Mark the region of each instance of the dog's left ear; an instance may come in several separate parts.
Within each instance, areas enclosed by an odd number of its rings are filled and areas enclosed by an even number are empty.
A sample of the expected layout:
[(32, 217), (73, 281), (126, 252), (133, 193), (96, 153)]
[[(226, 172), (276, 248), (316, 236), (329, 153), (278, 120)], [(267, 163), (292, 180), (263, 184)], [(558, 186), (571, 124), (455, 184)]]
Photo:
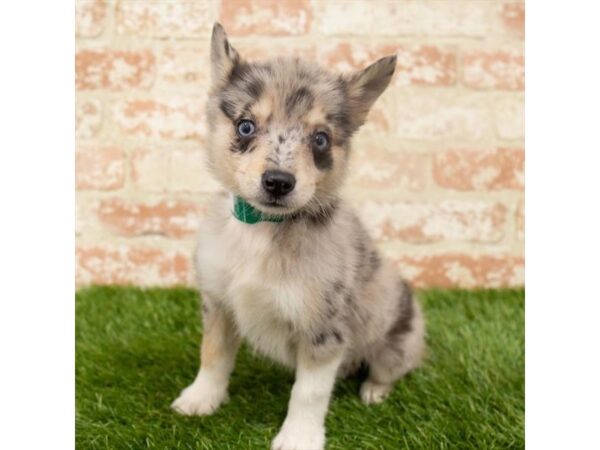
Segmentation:
[(211, 57), (212, 81), (213, 85), (220, 85), (224, 84), (227, 78), (236, 64), (240, 63), (240, 57), (238, 53), (231, 45), (228, 40), (223, 27), (219, 23), (215, 23), (213, 27), (211, 42)]
[(350, 114), (350, 120), (354, 129), (357, 129), (363, 124), (370, 109), (376, 100), (388, 86), (395, 70), (397, 57), (394, 55), (380, 59), (371, 65), (364, 69), (348, 76), (343, 77), (346, 83)]

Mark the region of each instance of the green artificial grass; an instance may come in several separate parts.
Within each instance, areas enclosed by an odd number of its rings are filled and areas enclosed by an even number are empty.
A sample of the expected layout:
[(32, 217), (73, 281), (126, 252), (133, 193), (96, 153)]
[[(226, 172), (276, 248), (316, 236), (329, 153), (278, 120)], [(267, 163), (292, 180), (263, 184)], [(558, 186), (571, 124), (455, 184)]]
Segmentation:
[[(201, 335), (197, 292), (190, 289), (148, 289), (109, 287), (94, 287), (78, 291), (76, 298), (76, 441), (78, 449), (268, 449), (285, 416), (293, 375), (242, 348), (230, 385), (231, 400), (210, 417), (181, 417), (168, 407), (183, 388), (192, 382), (198, 368), (198, 344)], [(383, 404), (367, 407), (358, 398), (359, 378), (345, 380), (337, 383), (327, 418), (327, 449), (504, 449), (524, 447), (524, 292), (519, 290), (459, 291), (429, 290), (420, 293), (428, 323), (428, 357), (423, 367), (399, 382), (392, 394)]]

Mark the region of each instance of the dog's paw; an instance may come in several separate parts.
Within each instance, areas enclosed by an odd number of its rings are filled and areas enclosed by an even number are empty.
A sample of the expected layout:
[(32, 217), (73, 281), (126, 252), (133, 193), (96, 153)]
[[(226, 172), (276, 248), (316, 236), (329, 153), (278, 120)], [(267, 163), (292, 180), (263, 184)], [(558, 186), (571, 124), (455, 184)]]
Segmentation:
[(362, 383), (360, 390), (360, 395), (363, 403), (368, 404), (375, 404), (380, 403), (387, 398), (391, 391), (393, 387), (391, 384), (378, 384), (368, 380), (367, 380)]
[(227, 394), (225, 390), (219, 389), (208, 389), (207, 387), (196, 384), (192, 384), (183, 390), (179, 397), (171, 404), (171, 408), (180, 414), (189, 416), (196, 415), (200, 416), (213, 414), (218, 408), (222, 402), (226, 400)]
[(273, 441), (272, 446), (272, 450), (323, 450), (325, 445), (325, 431), (323, 427), (317, 428), (302, 426), (289, 426), (284, 423), (283, 427)]

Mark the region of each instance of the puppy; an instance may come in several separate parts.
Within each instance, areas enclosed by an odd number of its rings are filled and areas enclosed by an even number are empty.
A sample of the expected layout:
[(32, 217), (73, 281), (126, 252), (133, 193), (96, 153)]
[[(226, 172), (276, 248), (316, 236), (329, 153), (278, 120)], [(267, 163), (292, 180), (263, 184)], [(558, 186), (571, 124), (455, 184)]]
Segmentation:
[(284, 58), (258, 63), (246, 62), (230, 44), (222, 27), (215, 23), (211, 45), (212, 86), (208, 102), (208, 164), (228, 193), (217, 195), (200, 228), (196, 257), (197, 279), (202, 293), (203, 329), (200, 370), (194, 382), (171, 405), (184, 415), (209, 415), (227, 398), (227, 387), (242, 337), (253, 349), (296, 371), (286, 419), (271, 446), (276, 450), (315, 450), (325, 448), (324, 422), (336, 377), (349, 375), (363, 363), (369, 366), (369, 374), (359, 390), (364, 404), (379, 403), (391, 392), (394, 382), (419, 365), (424, 351), (424, 321), (422, 311), (410, 288), (389, 263), (381, 258), (358, 218), (337, 194), (346, 176), (351, 137), (364, 122), (370, 108), (389, 83), (395, 70), (396, 56), (385, 57), (360, 72), (345, 76), (330, 73), (313, 62)]

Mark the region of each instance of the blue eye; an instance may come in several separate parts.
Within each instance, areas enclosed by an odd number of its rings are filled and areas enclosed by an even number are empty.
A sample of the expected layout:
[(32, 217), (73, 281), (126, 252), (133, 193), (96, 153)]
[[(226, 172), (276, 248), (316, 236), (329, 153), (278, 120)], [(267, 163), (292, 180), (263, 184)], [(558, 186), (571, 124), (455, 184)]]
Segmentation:
[(318, 132), (314, 137), (314, 146), (319, 150), (325, 150), (328, 148), (329, 144), (329, 139), (326, 133), (322, 132)]
[(250, 120), (242, 120), (238, 123), (237, 128), (237, 132), (240, 137), (249, 137), (254, 134), (254, 133), (256, 129), (255, 124)]

